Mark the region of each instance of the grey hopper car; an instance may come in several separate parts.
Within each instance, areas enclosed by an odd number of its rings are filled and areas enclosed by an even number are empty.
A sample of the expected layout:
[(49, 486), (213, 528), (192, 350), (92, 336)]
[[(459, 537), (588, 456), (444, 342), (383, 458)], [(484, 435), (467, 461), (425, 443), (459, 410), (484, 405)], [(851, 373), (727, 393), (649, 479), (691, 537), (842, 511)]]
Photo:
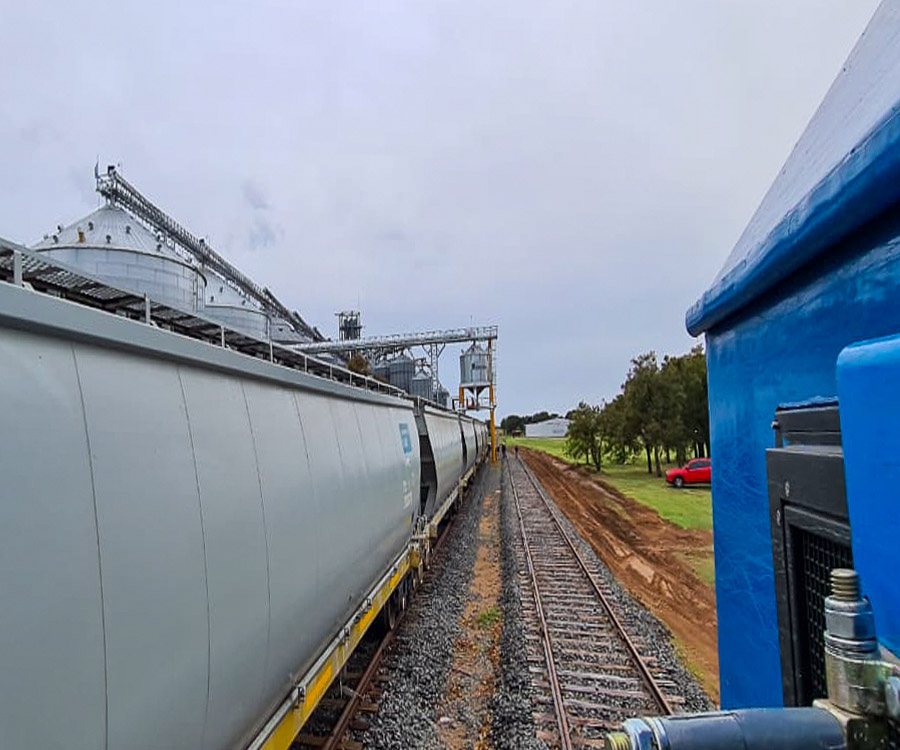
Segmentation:
[(0, 283), (0, 425), (2, 429), (0, 531), (0, 745), (5, 748), (233, 748), (245, 742), (355, 608), (369, 588), (407, 545), (418, 511), (419, 447), (411, 402), (344, 386), (20, 288)]
[(422, 482), (420, 504), (421, 514), (429, 518), (447, 499), (455, 488), (466, 469), (463, 450), (464, 444), (461, 431), (460, 418), (457, 414), (423, 405), (419, 407), (416, 419), (420, 441), (422, 446)]
[(475, 460), (477, 421), (428, 407), (416, 417), (412, 401), (351, 387), (8, 284), (0, 283), (0, 477), (0, 645), (0, 746), (7, 748), (242, 748), (285, 696), (295, 677), (307, 669), (409, 542), (423, 508), (424, 468), (419, 444), (432, 453), (435, 498), (456, 484)]
[(464, 450), (466, 461), (465, 468), (466, 472), (474, 466), (477, 458), (477, 443), (475, 431), (475, 421), (468, 417), (460, 417), (460, 424), (462, 428), (465, 450)]

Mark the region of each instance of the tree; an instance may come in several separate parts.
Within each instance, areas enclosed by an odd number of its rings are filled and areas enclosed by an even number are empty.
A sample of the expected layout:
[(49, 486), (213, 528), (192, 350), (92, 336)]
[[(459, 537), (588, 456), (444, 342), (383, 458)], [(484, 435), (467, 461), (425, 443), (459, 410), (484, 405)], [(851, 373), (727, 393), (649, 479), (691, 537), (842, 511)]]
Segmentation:
[(661, 407), (661, 414), (660, 418), (663, 444), (667, 460), (670, 460), (670, 449), (675, 451), (676, 461), (680, 466), (685, 460), (686, 447), (690, 442), (690, 434), (685, 424), (684, 415), (686, 406), (685, 363), (684, 357), (674, 357), (666, 356), (660, 369), (658, 388)]
[(603, 427), (600, 407), (594, 406), (581, 402), (576, 410), (571, 413), (566, 439), (566, 451), (577, 460), (583, 457), (586, 464), (592, 463), (599, 472), (601, 468), (602, 460), (602, 451)]
[(618, 463), (625, 463), (631, 455), (640, 449), (638, 443), (628, 432), (626, 406), (624, 394), (620, 393), (611, 401), (602, 405), (601, 414), (605, 448), (607, 453)]
[(679, 356), (666, 356), (660, 365), (655, 352), (651, 351), (634, 358), (620, 393), (611, 401), (594, 408), (583, 402), (565, 415), (572, 421), (567, 438), (567, 449), (576, 459), (583, 458), (600, 468), (601, 457), (604, 452), (620, 463), (641, 450), (646, 456), (648, 473), (661, 476), (660, 453), (669, 461), (673, 450), (678, 463), (684, 462), (691, 451), (696, 458), (708, 455), (709, 442), (708, 391), (705, 357), (702, 346), (698, 345), (687, 354)]
[(370, 375), (370, 369), (368, 361), (363, 355), (356, 353), (351, 356), (348, 362), (347, 369), (353, 372), (367, 376)]
[(688, 354), (683, 356), (685, 399), (683, 418), (686, 432), (694, 448), (695, 456), (702, 457), (708, 456), (710, 439), (709, 426), (708, 390), (706, 360), (702, 345), (698, 345)]
[(503, 417), (500, 424), (501, 428), (505, 435), (510, 435), (516, 432), (524, 432), (525, 421), (521, 416), (514, 414)]
[(646, 453), (648, 473), (653, 474), (652, 458), (655, 457), (657, 475), (662, 476), (659, 460), (659, 449), (663, 440), (664, 430), (663, 426), (664, 408), (659, 367), (655, 352), (651, 351), (634, 357), (623, 389), (626, 407), (626, 435), (632, 440), (639, 439)]

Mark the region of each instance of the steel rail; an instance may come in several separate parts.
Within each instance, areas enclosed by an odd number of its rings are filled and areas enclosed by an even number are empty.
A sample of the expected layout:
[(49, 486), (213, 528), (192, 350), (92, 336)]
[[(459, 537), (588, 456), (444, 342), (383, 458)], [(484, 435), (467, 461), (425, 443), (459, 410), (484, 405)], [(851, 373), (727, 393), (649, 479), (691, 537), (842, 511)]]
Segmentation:
[(362, 697), (381, 663), (384, 654), (387, 648), (394, 639), (395, 635), (405, 618), (406, 614), (405, 609), (400, 615), (393, 629), (387, 631), (384, 636), (357, 684), (353, 688), (353, 694), (344, 708), (338, 720), (327, 739), (322, 746), (322, 750), (335, 750), (339, 747), (348, 728), (359, 707)]
[(673, 710), (661, 689), (641, 657), (637, 648), (614, 611), (606, 596), (597, 583), (590, 571), (583, 557), (566, 531), (545, 491), (526, 464), (521, 459), (516, 458), (528, 478), (551, 515), (558, 530), (578, 561), (579, 565), (609, 617), (622, 641), (625, 645), (631, 659), (641, 676), (642, 681), (659, 707), (662, 713), (669, 715), (673, 714)]
[(548, 629), (543, 610), (537, 576), (534, 566), (517, 489), (508, 463), (507, 472), (512, 490), (521, 531), (528, 569), (531, 578), (533, 595), (536, 609), (540, 622), (543, 648), (560, 737), (560, 745), (563, 750), (572, 750), (573, 746), (571, 740), (566, 711), (560, 687)]

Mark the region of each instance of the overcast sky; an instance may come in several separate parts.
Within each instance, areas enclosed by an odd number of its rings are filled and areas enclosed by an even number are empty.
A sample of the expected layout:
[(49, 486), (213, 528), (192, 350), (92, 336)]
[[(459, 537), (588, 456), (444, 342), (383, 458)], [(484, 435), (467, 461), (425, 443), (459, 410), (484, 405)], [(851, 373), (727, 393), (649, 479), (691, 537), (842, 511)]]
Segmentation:
[[(0, 80), (0, 236), (31, 244), (59, 223), (70, 223), (99, 205), (92, 174), (94, 162), (116, 163), (138, 188), (326, 333), (335, 337), (334, 311), (361, 306), (366, 335), (477, 324), (499, 324), (499, 413), (565, 410), (582, 399), (597, 402), (616, 393), (633, 355), (646, 349), (680, 354), (694, 343), (684, 331), (684, 312), (712, 280), (875, 9), (877, 0), (671, 0), (435, 1), (133, 2), (56, 2), (0, 0), (4, 60)], [(454, 351), (441, 359), (445, 383), (453, 389), (459, 374)]]

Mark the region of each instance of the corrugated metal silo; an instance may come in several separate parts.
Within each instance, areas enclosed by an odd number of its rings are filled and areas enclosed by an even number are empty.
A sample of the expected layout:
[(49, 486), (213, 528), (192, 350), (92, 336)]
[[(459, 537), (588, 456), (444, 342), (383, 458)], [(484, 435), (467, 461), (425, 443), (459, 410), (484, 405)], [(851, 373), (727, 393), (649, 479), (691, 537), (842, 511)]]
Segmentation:
[(388, 362), (379, 362), (370, 366), (371, 376), (388, 383), (390, 379), (389, 376), (390, 366)]
[(471, 386), (486, 386), (490, 384), (490, 353), (474, 342), (460, 357), (460, 385), (464, 387)]
[(296, 329), (290, 322), (279, 316), (272, 316), (269, 321), (269, 330), (272, 340), (277, 343), (288, 344), (295, 344), (307, 342), (309, 338), (300, 333)]
[(411, 393), (412, 381), (415, 375), (415, 361), (410, 357), (406, 355), (401, 355), (390, 361), (389, 372), (389, 376), (390, 384)]
[(32, 246), (34, 250), (100, 279), (114, 286), (147, 295), (154, 300), (180, 309), (195, 312), (202, 311), (205, 294), (206, 280), (203, 273), (121, 208), (106, 205), (66, 227), (60, 225), (56, 232)]
[(431, 376), (425, 372), (421, 372), (412, 377), (410, 394), (430, 401), (433, 400), (434, 395), (433, 384)]
[(223, 279), (215, 274), (210, 274), (206, 297), (205, 312), (208, 317), (213, 318), (226, 326), (264, 340), (269, 338), (269, 319), (265, 311), (249, 299), (235, 290)]

